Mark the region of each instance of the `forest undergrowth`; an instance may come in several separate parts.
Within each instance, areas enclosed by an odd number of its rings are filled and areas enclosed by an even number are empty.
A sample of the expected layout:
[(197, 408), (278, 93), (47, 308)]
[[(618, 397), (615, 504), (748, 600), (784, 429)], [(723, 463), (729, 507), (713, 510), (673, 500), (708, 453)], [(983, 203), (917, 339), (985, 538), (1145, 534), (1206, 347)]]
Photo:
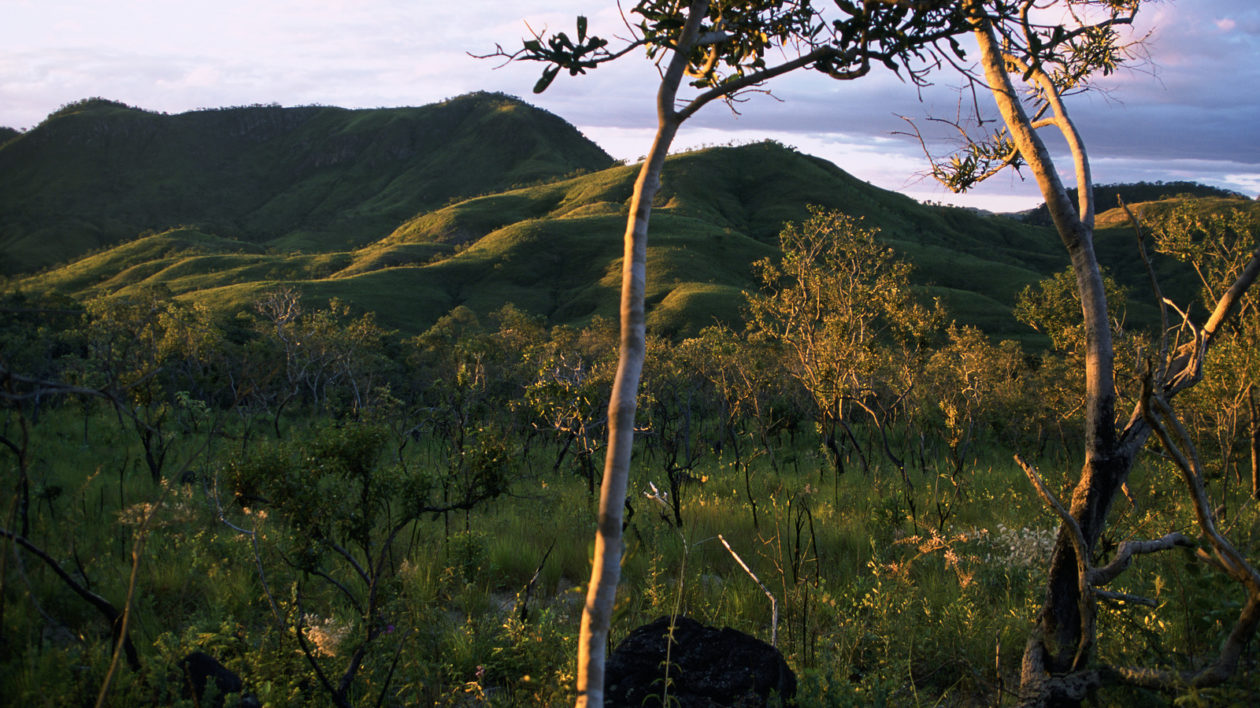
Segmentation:
[[(42, 419), (31, 440), (39, 473), (34, 479), (30, 541), (59, 553), (61, 567), (91, 591), (120, 605), (131, 589), (129, 637), (136, 646), (141, 668), (114, 672), (111, 704), (187, 704), (177, 662), (192, 651), (206, 651), (245, 679), (246, 690), (265, 705), (324, 704), (353, 661), (359, 664), (342, 699), (353, 705), (556, 705), (570, 702), (582, 579), (588, 576), (595, 502), (581, 476), (552, 470), (552, 448), (512, 456), (511, 481), (496, 499), (470, 509), (421, 513), (396, 535), (375, 572), (339, 555), (336, 525), (369, 540), (346, 554), (367, 560), (364, 548), (381, 552), (389, 523), (406, 512), (376, 510), (375, 528), (363, 528), (367, 514), (352, 495), (315, 484), (316, 496), (300, 500), (318, 519), (233, 491), (250, 467), (282, 475), (277, 459), (308, 465), (283, 450), (317, 450), (331, 480), (350, 473), (334, 469), (352, 456), (364, 461), (364, 476), (385, 487), (414, 469), (445, 464), (446, 450), (413, 442), (398, 455), (381, 425), (311, 418), (292, 422), (287, 442), (266, 441), (244, 454), (232, 435), (189, 435), (172, 449), (179, 473), (153, 484), (137, 446), (108, 411), (69, 406)], [(1022, 646), (1036, 609), (1057, 525), (1015, 464), (995, 448), (969, 460), (959, 478), (933, 466), (906, 470), (914, 491), (885, 466), (836, 476), (817, 447), (802, 443), (784, 451), (777, 475), (763, 463), (752, 479), (759, 517), (755, 526), (741, 475), (728, 457), (716, 456), (684, 484), (680, 527), (645, 451), (635, 480), (614, 643), (635, 626), (675, 613), (776, 641), (800, 679), (800, 705), (996, 705), (1013, 703)], [(6, 545), (2, 693), (10, 705), (77, 705), (94, 702), (114, 651), (108, 624), (45, 564)], [(1205, 653), (1228, 626), (1237, 604), (1218, 600), (1233, 589), (1203, 573), (1191, 559), (1174, 555), (1147, 562), (1123, 590), (1159, 603), (1184, 602), (1186, 611), (1172, 618), (1137, 604), (1107, 605), (1098, 644), (1108, 659), (1177, 661), (1187, 647)], [(1170, 519), (1146, 512), (1177, 492), (1175, 476), (1158, 464), (1140, 471), (1142, 493), (1116, 512), (1117, 541), (1166, 532)], [(1255, 553), (1260, 517), (1244, 486), (1235, 483), (1221, 498), (1240, 547)], [(771, 627), (771, 602), (718, 540), (722, 536), (779, 602), (778, 627)], [(1241, 682), (1199, 698), (1207, 702), (1260, 689), (1246, 671)], [(1066, 489), (1070, 458), (1043, 460), (1046, 478)], [(1178, 528), (1191, 528), (1191, 510), (1178, 513)], [(371, 586), (376, 594), (369, 616), (363, 603)]]

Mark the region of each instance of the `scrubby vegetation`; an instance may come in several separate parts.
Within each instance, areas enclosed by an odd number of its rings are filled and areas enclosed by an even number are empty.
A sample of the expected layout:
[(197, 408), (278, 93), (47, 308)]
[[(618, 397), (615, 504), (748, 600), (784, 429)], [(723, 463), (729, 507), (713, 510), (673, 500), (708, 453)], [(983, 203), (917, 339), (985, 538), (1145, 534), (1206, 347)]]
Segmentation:
[[(578, 615), (588, 571), (616, 334), (604, 319), (557, 325), (508, 305), (486, 315), (458, 306), (415, 337), (383, 328), (371, 312), (285, 287), (264, 290), (238, 312), (211, 311), (154, 286), (81, 300), (10, 292), (0, 307), (0, 438), (5, 484), (0, 564), (0, 694), (16, 704), (151, 703), (192, 705), (178, 663), (193, 650), (206, 651), (244, 678), (246, 691), (265, 704), (518, 705), (571, 703)], [(627, 549), (613, 639), (660, 615), (680, 613), (770, 638), (770, 602), (716, 538), (722, 534), (779, 602), (778, 644), (800, 678), (802, 705), (990, 704), (1010, 703), (1058, 523), (1010, 456), (1020, 452), (1060, 497), (1080, 462), (1074, 440), (1080, 333), (1071, 327), (1071, 290), (1052, 277), (1025, 291), (1014, 311), (1050, 343), (1041, 349), (991, 339), (925, 299), (906, 298), (906, 264), (858, 222), (821, 211), (781, 235), (784, 259), (766, 259), (750, 274), (749, 325), (711, 326), (649, 341), (626, 533)], [(1109, 664), (1191, 669), (1210, 659), (1238, 613), (1234, 583), (1187, 552), (1144, 557), (1109, 589), (1128, 598), (1102, 605), (1098, 655)], [(1260, 551), (1255, 297), (1208, 360), (1207, 383), (1178, 401), (1182, 419), (1193, 429), (1221, 525), (1248, 558)], [(1206, 300), (1254, 246), (1255, 222), (1243, 212), (1206, 219), (1187, 207), (1159, 222), (1159, 248), (1201, 275)], [(1130, 480), (1131, 498), (1115, 508), (1096, 565), (1105, 565), (1121, 542), (1178, 530), (1197, 538), (1193, 509), (1168, 461), (1150, 455)], [(1150, 332), (1119, 329), (1123, 396), (1137, 396)], [(1244, 701), (1258, 691), (1253, 647), (1237, 677), (1223, 687), (1182, 693), (1187, 701)], [(866, 280), (846, 288), (812, 287), (848, 267)], [(826, 230), (838, 248), (819, 262), (808, 244)], [(1137, 689), (1114, 689), (1103, 700), (1120, 704), (1152, 699)], [(873, 295), (844, 302), (809, 300), (869, 288)], [(846, 308), (843, 320), (810, 317)]]

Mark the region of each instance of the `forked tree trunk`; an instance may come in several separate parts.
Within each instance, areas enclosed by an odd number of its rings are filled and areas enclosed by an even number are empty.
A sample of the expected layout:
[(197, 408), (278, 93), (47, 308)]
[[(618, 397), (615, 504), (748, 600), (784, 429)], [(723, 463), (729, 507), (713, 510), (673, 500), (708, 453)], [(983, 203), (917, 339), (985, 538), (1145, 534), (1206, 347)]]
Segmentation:
[[(1074, 158), (1080, 203), (1074, 207), (1046, 147), (1034, 129), (1008, 74), (1008, 64), (991, 27), (982, 20), (975, 32), (986, 77), (1012, 139), (1037, 180), (1057, 230), (1070, 257), (1081, 301), (1085, 335), (1085, 461), (1068, 510), (1085, 536), (1088, 551), (1093, 549), (1104, 527), (1106, 516), (1131, 468), (1132, 449), (1120, 446), (1115, 426), (1114, 355), (1101, 272), (1094, 253), (1092, 184), (1084, 147), (1052, 90), (1048, 92), (1058, 127), (1067, 139)], [(1071, 673), (1091, 658), (1093, 639), (1093, 618), (1082, 616), (1075, 551), (1067, 529), (1061, 528), (1052, 557), (1045, 600), (1039, 615), (1037, 628), (1025, 652), (1021, 694), (1025, 702), (1056, 701), (1045, 689), (1044, 680), (1049, 675)]]
[[(1081, 302), (1086, 341), (1085, 362), (1085, 461), (1068, 510), (1083, 536), (1085, 554), (1091, 555), (1105, 526), (1106, 517), (1128, 477), (1134, 459), (1152, 432), (1149, 423), (1135, 410), (1120, 433), (1115, 416), (1114, 353), (1101, 274), (1093, 249), (1093, 200), (1088, 159), (1076, 128), (1069, 120), (1056, 88), (1041, 68), (1022, 66), (1006, 57), (979, 0), (968, 0), (968, 7), (974, 11), (976, 36), (986, 77), (1011, 138), (1037, 180), (1057, 230), (1070, 257)], [(1095, 623), (1093, 598), (1082, 598), (1080, 572), (1070, 530), (1065, 524), (1060, 530), (1051, 561), (1045, 599), (1024, 654), (1021, 681), (1021, 702), (1026, 705), (1078, 705), (1094, 686), (1099, 676), (1083, 670), (1093, 658)], [(1260, 252), (1258, 248), (1247, 267), (1219, 300), (1196, 341), (1174, 354), (1160, 384), (1168, 397), (1198, 380), (1201, 357), (1222, 323), (1260, 273)], [(1080, 202), (1074, 207), (1048, 153), (1018, 97), (1010, 77), (1011, 70), (1022, 73), (1040, 88), (1053, 117), (1038, 120), (1036, 124), (1058, 127), (1072, 153)]]

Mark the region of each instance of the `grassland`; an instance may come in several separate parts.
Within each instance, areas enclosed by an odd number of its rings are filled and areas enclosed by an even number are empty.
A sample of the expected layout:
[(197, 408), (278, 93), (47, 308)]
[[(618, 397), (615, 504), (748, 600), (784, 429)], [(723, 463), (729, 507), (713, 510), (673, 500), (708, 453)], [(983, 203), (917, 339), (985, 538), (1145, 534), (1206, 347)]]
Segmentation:
[[(790, 446), (784, 439), (777, 471), (761, 460), (746, 488), (731, 456), (714, 455), (683, 490), (681, 528), (645, 494), (659, 459), (644, 449), (634, 488), (613, 642), (639, 624), (676, 612), (769, 639), (772, 630), (800, 681), (801, 706), (1012, 704), (1023, 643), (1037, 606), (1055, 521), (998, 449), (967, 460), (962, 477), (930, 464), (909, 469), (913, 492), (886, 466), (835, 478), (816, 445)], [(34, 447), (41, 459), (33, 521), (39, 542), (76, 556), (93, 591), (118, 603), (127, 595), (136, 539), (145, 538), (137, 566), (130, 635), (141, 649), (144, 670), (118, 672), (112, 699), (180, 702), (176, 660), (194, 649), (210, 652), (245, 677), (248, 690), (266, 704), (317, 705), (327, 699), (310, 664), (271, 615), (268, 592), (279, 605), (285, 625), (305, 621), (321, 669), (337, 677), (365, 630), (341, 592), (290, 565), (303, 544), (279, 515), (231, 502), (231, 468), (242, 457), (241, 444), (191, 435), (178, 444), (175, 457), (188, 463), (190, 483), (155, 486), (136, 465), (140, 451), (110, 414), (71, 407), (53, 413), (35, 429)], [(371, 644), (351, 694), (356, 704), (384, 698), (386, 705), (560, 705), (570, 703), (581, 584), (588, 574), (594, 500), (579, 477), (551, 468), (555, 447), (538, 445), (511, 464), (509, 494), (472, 511), (433, 515), (415, 523), (396, 546), (380, 612), (389, 629)], [(44, 613), (7, 613), (7, 641), (27, 645), (47, 637), (44, 651), (6, 667), (0, 682), (10, 701), (91, 700), (109, 662), (109, 634), (92, 610), (33, 558), (26, 561), (24, 590)], [(1227, 617), (1190, 615), (1171, 620), (1153, 608), (1109, 606), (1098, 646), (1108, 661), (1146, 660), (1173, 647), (1200, 644)], [(1154, 597), (1177, 596), (1210, 609), (1213, 593), (1226, 591), (1174, 557), (1150, 561), (1121, 589)], [(1134, 473), (1135, 504), (1116, 510), (1117, 534), (1148, 534), (1152, 509), (1177, 488), (1158, 462)], [(450, 451), (438, 437), (427, 437), (402, 448), (389, 439), (373, 465), (440, 475)], [(721, 534), (780, 602), (777, 628), (766, 597), (717, 540)], [(1227, 689), (1200, 695), (1206, 700), (1234, 700), (1260, 688), (1247, 676)], [(1051, 486), (1065, 485), (1072, 461), (1042, 458)], [(290, 429), (298, 441), (329, 434), (328, 423), (311, 419)], [(1259, 528), (1255, 505), (1242, 505), (1233, 526)], [(1107, 701), (1159, 700), (1150, 694), (1109, 693)], [(333, 556), (317, 566), (326, 577), (341, 577)], [(747, 497), (758, 499), (759, 521), (754, 527)], [(341, 579), (358, 593), (352, 573)]]
[[(160, 284), (180, 296), (228, 313), (264, 290), (285, 285), (322, 297), (335, 297), (375, 311), (382, 322), (409, 334), (422, 331), (451, 309), (462, 304), (483, 315), (509, 302), (556, 323), (579, 323), (614, 312), (624, 215), (635, 172), (634, 167), (615, 167), (589, 174), (460, 201), (407, 218), (367, 245), (350, 249), (279, 248), (293, 233), (266, 246), (246, 238), (227, 238), (202, 228), (183, 227), (151, 234), (36, 275), (16, 279), (21, 289), (89, 297)], [(649, 301), (654, 326), (671, 335), (691, 333), (717, 319), (732, 323), (740, 307), (740, 292), (753, 288), (751, 262), (775, 255), (776, 234), (784, 221), (803, 218), (808, 203), (848, 209), (880, 227), (888, 243), (916, 266), (915, 282), (946, 300), (967, 323), (983, 324), (996, 337), (1022, 334), (1008, 313), (1016, 292), (1059, 263), (1046, 234), (1004, 217), (921, 206), (906, 198), (865, 185), (829, 164), (770, 143), (735, 148), (719, 148), (672, 156), (654, 219), (649, 251)]]
[[(376, 313), (380, 321), (408, 335), (421, 332), (460, 305), (483, 316), (509, 302), (554, 324), (575, 324), (614, 314), (621, 231), (637, 167), (617, 165), (562, 120), (503, 95), (473, 94), (423, 108), (357, 111), (260, 106), (163, 116), (98, 99), (70, 105), (0, 149), (0, 245), (12, 287), (86, 298), (160, 286), (230, 317), (269, 289), (292, 287), (319, 298), (335, 297)], [(753, 288), (751, 263), (776, 253), (776, 236), (785, 221), (804, 219), (807, 204), (839, 209), (860, 217), (915, 267), (913, 283), (925, 297), (939, 297), (959, 323), (981, 326), (992, 337), (1044, 343), (1010, 314), (1018, 292), (1067, 265), (1052, 231), (1034, 223), (957, 208), (930, 207), (863, 183), (830, 163), (773, 143), (695, 151), (670, 157), (654, 213), (649, 250), (648, 302), (653, 330), (677, 338), (716, 321), (736, 323), (743, 292)], [(1099, 215), (1099, 255), (1113, 276), (1133, 293), (1127, 315), (1132, 326), (1157, 322), (1129, 228), (1118, 209)], [(1183, 299), (1195, 294), (1192, 275), (1156, 258), (1166, 290)], [(1217, 195), (1199, 200), (1204, 208), (1255, 207), (1237, 196)], [(1185, 200), (1178, 197), (1141, 206), (1155, 215)]]
[(560, 118), (502, 95), (478, 93), (419, 108), (356, 110), (317, 106), (294, 108), (257, 106), (161, 115), (98, 99), (71, 104), (0, 148), (0, 245), (6, 256), (2, 271), (9, 274), (50, 266), (136, 238), (138, 234), (190, 225), (210, 233), (281, 250), (344, 250), (374, 241), (420, 211), (440, 207), (447, 201), (610, 165), (613, 160)]
[[(111, 630), (74, 582), (129, 614), (140, 666), (116, 672), (111, 698), (121, 703), (190, 705), (176, 662), (194, 648), (220, 657), (266, 705), (325, 704), (343, 674), (350, 704), (549, 705), (570, 704), (581, 585), (589, 575), (595, 504), (577, 436), (549, 416), (586, 407), (597, 458), (613, 337), (602, 322), (615, 315), (624, 220), (637, 166), (616, 164), (560, 120), (504, 96), (472, 95), (421, 109), (361, 111), (263, 106), (162, 116), (99, 100), (70, 105), (27, 134), (0, 137), (0, 246), (15, 294), (0, 311), (0, 361), (80, 388), (4, 373), (2, 471), (13, 472), (0, 565), (0, 695), (17, 704), (90, 704), (111, 669)], [(1022, 647), (1038, 605), (1056, 522), (1009, 459), (1016, 450), (1035, 460), (1051, 488), (1065, 495), (1078, 462), (1071, 405), (1045, 410), (1065, 382), (1043, 339), (1010, 315), (1019, 292), (1067, 265), (1049, 228), (1010, 217), (922, 205), (858, 181), (834, 165), (771, 142), (671, 155), (651, 225), (647, 290), (653, 357), (644, 385), (644, 428), (637, 437), (624, 573), (612, 638), (661, 615), (679, 613), (769, 638), (772, 618), (765, 595), (715, 539), (721, 534), (780, 602), (779, 645), (799, 677), (801, 705), (993, 705), (1013, 702)], [(856, 214), (914, 267), (913, 288), (946, 304), (950, 318), (1026, 346), (980, 349), (1010, 368), (971, 370), (965, 401), (947, 370), (972, 350), (945, 349), (944, 332), (918, 350), (880, 350), (888, 365), (861, 395), (877, 425), (856, 419), (834, 465), (813, 429), (809, 396), (791, 381), (790, 364), (735, 336), (734, 360), (770, 371), (743, 400), (722, 399), (719, 361), (693, 359), (696, 343), (674, 344), (717, 320), (739, 329), (755, 260), (775, 257), (781, 224), (806, 217), (808, 204)], [(1103, 663), (1192, 667), (1225, 635), (1236, 612), (1228, 583), (1184, 556), (1153, 558), (1110, 589), (1154, 599), (1155, 605), (1103, 605), (1097, 654)], [(1229, 400), (1240, 430), (1245, 393), (1210, 390), (1187, 404), (1214, 468), (1207, 482), (1237, 544), (1253, 558), (1260, 545), (1260, 517), (1242, 482), (1243, 444), (1221, 431)], [(1129, 479), (1134, 496), (1114, 509), (1103, 554), (1120, 541), (1193, 528), (1167, 463), (1153, 455)], [(1156, 320), (1126, 217), (1114, 209), (1099, 215), (1099, 257), (1129, 293), (1128, 326)], [(1150, 218), (1188, 204), (1204, 213), (1257, 206), (1233, 195), (1146, 201), (1135, 207)], [(1251, 654), (1242, 675), (1224, 688), (1182, 695), (1184, 701), (1248, 702), (1259, 693)], [(283, 287), (302, 293), (301, 320), (266, 319), (254, 303)], [(1192, 272), (1155, 258), (1165, 292), (1187, 303), (1198, 289)], [(77, 300), (134, 294), (151, 312), (93, 301), (82, 313), (44, 295)], [(751, 416), (727, 417), (755, 399), (775, 422), (761, 437)], [(1123, 688), (1099, 699), (1121, 705), (1170, 697)], [(14, 553), (8, 539), (20, 522), (27, 541), (50, 555)], [(686, 471), (671, 500), (653, 493)], [(181, 306), (206, 304), (213, 319)], [(335, 298), (353, 311), (321, 309)]]

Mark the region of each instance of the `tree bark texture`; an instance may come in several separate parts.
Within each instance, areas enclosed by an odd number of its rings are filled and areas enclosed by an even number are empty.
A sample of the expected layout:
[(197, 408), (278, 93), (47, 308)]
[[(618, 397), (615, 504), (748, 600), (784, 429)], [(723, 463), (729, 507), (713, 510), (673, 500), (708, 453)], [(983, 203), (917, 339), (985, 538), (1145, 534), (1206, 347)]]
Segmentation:
[[(1089, 551), (1093, 549), (1103, 529), (1106, 517), (1131, 467), (1132, 455), (1119, 445), (1115, 425), (1114, 353), (1103, 283), (1093, 244), (1093, 211), (1087, 159), (1083, 144), (1051, 87), (1045, 86), (1055, 112), (1054, 123), (1067, 138), (1074, 158), (1080, 200), (1079, 208), (1073, 205), (1045, 145), (1036, 132), (1007, 71), (1010, 66), (988, 20), (978, 18), (975, 31), (985, 75), (1013, 141), (1036, 178), (1059, 235), (1069, 255), (1081, 299), (1085, 336), (1085, 461), (1068, 510), (1081, 529)], [(1042, 687), (1042, 676), (1030, 676), (1029, 672), (1060, 674), (1078, 670), (1088, 660), (1093, 641), (1091, 621), (1083, 621), (1076, 554), (1067, 527), (1062, 526), (1053, 552), (1045, 601), (1038, 618), (1038, 627), (1026, 650), (1024, 688)], [(979, 2), (971, 2), (972, 7), (982, 12)], [(1038, 652), (1040, 657), (1029, 657), (1027, 652)]]
[(646, 249), (647, 233), (652, 201), (659, 187), (659, 178), (664, 159), (676, 130), (676, 125), (662, 126), (657, 135), (652, 151), (640, 172), (633, 195), (623, 257), (619, 359), (608, 411), (609, 435), (601, 486), (592, 570), (579, 634), (578, 689), (577, 706), (602, 706), (605, 658), (622, 554), (622, 527), (632, 450), (637, 391), (645, 356), (646, 327), (645, 308)]
[[(986, 78), (1016, 148), (1036, 178), (1056, 228), (1069, 255), (1081, 301), (1085, 336), (1084, 463), (1067, 512), (1071, 519), (1062, 523), (1051, 560), (1045, 599), (1025, 651), (1021, 681), (1021, 702), (1026, 705), (1078, 705), (1101, 682), (1101, 672), (1087, 669), (1094, 653), (1094, 598), (1083, 596), (1073, 525), (1079, 529), (1085, 555), (1091, 555), (1105, 526), (1106, 518), (1152, 428), (1136, 409), (1120, 433), (1115, 415), (1114, 351), (1102, 278), (1093, 245), (1094, 210), (1088, 159), (1083, 142), (1064, 108), (1058, 89), (1043, 69), (1006, 55), (981, 0), (967, 0)], [(1260, 248), (1245, 269), (1216, 304), (1211, 316), (1194, 341), (1172, 354), (1158, 381), (1163, 394), (1169, 397), (1199, 380), (1203, 356), (1221, 325), (1260, 271)], [(1074, 206), (1036, 129), (1051, 126), (1061, 131), (1072, 154), (1080, 202)], [(1027, 114), (1010, 77), (1014, 71), (1039, 90), (1051, 116), (1033, 121)], [(1243, 614), (1244, 629), (1255, 629), (1251, 611)]]
[(659, 188), (664, 162), (681, 121), (673, 103), (708, 4), (706, 0), (693, 0), (668, 68), (663, 78), (657, 95), (658, 129), (651, 149), (636, 180), (624, 237), (620, 315), (619, 361), (609, 404), (609, 436), (601, 487), (591, 579), (588, 586), (579, 634), (576, 705), (580, 708), (604, 706), (604, 669), (610, 628), (622, 558), (622, 526), (632, 451), (637, 391), (645, 357), (646, 341), (645, 292), (647, 235), (653, 200)]
[[(852, 80), (866, 75), (870, 71), (869, 47), (837, 47), (833, 42), (820, 40), (812, 23), (804, 35), (799, 28), (788, 32), (793, 38), (776, 37), (784, 49), (810, 50), (773, 67), (748, 65), (749, 71), (703, 87), (703, 91), (680, 106), (676, 104), (678, 89), (698, 46), (713, 46), (708, 61), (709, 68), (724, 55), (716, 47), (730, 39), (716, 21), (713, 32), (699, 33), (710, 7), (709, 0), (688, 0), (685, 20), (674, 42), (664, 45), (672, 54), (657, 93), (658, 132), (636, 182), (625, 234), (621, 304), (621, 333), (618, 367), (609, 406), (609, 437), (600, 497), (598, 525), (592, 571), (579, 637), (577, 693), (577, 706), (602, 706), (605, 656), (622, 552), (622, 510), (625, 502), (632, 447), (636, 395), (646, 349), (644, 293), (645, 289), (647, 234), (652, 202), (658, 190), (665, 157), (680, 125), (705, 105), (759, 85), (775, 77), (825, 61), (827, 76), (839, 80)], [(946, 1), (907, 5), (916, 12), (934, 13), (949, 5)], [(749, 57), (732, 55), (722, 61), (745, 65)], [(851, 14), (859, 11), (854, 6), (841, 8)], [(903, 49), (892, 52), (904, 62)], [(943, 36), (954, 30), (933, 29)], [(903, 18), (894, 14), (889, 21), (898, 22)]]

